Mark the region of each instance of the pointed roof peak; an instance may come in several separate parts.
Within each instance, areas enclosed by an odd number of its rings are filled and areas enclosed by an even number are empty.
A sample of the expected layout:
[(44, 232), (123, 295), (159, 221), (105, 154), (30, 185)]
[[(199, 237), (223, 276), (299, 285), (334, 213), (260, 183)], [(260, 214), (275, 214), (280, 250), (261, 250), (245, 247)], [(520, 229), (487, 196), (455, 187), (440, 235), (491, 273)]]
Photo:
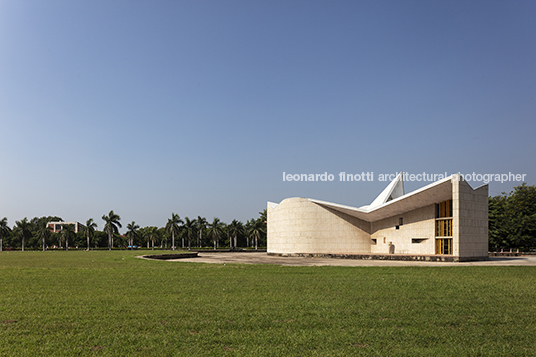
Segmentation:
[(378, 196), (368, 207), (368, 209), (373, 209), (387, 202), (402, 196), (404, 195), (404, 191), (403, 172), (400, 172), (395, 178)]

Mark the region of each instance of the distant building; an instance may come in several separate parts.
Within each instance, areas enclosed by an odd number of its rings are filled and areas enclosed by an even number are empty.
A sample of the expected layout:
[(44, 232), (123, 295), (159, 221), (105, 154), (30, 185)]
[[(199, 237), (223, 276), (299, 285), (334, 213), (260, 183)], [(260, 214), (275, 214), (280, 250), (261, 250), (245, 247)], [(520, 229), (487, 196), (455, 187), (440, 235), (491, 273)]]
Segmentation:
[(61, 230), (63, 225), (72, 225), (74, 228), (74, 232), (77, 233), (83, 229), (82, 227), (86, 227), (85, 226), (78, 222), (49, 222), (48, 221), (47, 226), (53, 233), (59, 233)]
[(404, 194), (403, 176), (401, 172), (370, 205), (358, 208), (307, 198), (287, 198), (278, 204), (267, 202), (267, 248), (268, 254), (276, 255), (352, 257), (366, 259), (395, 259), (457, 261), (488, 259), (488, 184), (474, 189), (457, 174), (435, 182), (410, 193)]

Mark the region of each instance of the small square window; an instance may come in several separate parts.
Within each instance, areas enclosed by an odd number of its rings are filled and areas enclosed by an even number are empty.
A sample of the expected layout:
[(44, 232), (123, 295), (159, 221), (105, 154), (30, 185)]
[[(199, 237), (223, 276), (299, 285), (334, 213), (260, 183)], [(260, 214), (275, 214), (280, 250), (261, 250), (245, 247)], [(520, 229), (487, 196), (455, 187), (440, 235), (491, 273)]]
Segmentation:
[(371, 243), (372, 245), (376, 245), (377, 243), (377, 239), (371, 239), (372, 242)]
[(399, 230), (399, 225), (398, 225), (394, 227), (396, 228), (394, 229)]

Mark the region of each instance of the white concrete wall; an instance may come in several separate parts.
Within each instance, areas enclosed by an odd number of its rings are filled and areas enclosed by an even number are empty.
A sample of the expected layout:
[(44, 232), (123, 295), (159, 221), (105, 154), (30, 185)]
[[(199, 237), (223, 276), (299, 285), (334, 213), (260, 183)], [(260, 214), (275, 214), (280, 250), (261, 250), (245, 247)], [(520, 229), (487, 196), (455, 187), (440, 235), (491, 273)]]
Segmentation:
[(453, 217), (454, 255), (461, 257), (474, 257), (476, 258), (488, 256), (488, 193), (489, 195), (488, 184), (473, 190), (467, 182), (459, 180), (453, 183)]
[[(389, 254), (389, 242), (393, 242), (395, 254), (409, 254), (424, 255), (435, 254), (435, 205), (433, 204), (421, 208), (398, 215), (383, 219), (372, 223), (372, 233), (371, 238), (377, 241), (377, 245), (372, 245), (371, 252), (381, 254)], [(412, 243), (412, 238), (427, 238), (421, 243)], [(397, 231), (396, 227), (399, 223), (399, 218), (403, 218), (403, 224)]]
[(370, 253), (371, 249), (370, 230), (370, 223), (344, 214), (337, 211), (325, 208), (304, 198), (290, 198), (282, 201), (276, 208), (272, 208), (269, 203), (267, 208), (268, 252), (285, 254), (302, 253), (349, 254)]

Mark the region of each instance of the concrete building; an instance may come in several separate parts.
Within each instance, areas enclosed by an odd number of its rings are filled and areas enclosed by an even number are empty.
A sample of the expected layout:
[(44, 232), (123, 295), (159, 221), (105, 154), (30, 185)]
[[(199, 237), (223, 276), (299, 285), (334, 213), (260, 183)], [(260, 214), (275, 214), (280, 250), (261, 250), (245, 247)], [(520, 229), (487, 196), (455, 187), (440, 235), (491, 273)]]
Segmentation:
[(403, 176), (401, 172), (370, 205), (357, 208), (308, 198), (288, 198), (278, 204), (267, 202), (267, 254), (307, 256), (335, 256), (368, 259), (402, 259), (452, 261), (463, 261), (488, 259), (488, 184), (474, 189), (457, 174), (440, 180), (407, 194), (404, 193)]
[(78, 222), (49, 222), (48, 221), (47, 226), (53, 233), (59, 233), (61, 230), (63, 225), (72, 225), (74, 228), (74, 232), (77, 233), (85, 226)]

